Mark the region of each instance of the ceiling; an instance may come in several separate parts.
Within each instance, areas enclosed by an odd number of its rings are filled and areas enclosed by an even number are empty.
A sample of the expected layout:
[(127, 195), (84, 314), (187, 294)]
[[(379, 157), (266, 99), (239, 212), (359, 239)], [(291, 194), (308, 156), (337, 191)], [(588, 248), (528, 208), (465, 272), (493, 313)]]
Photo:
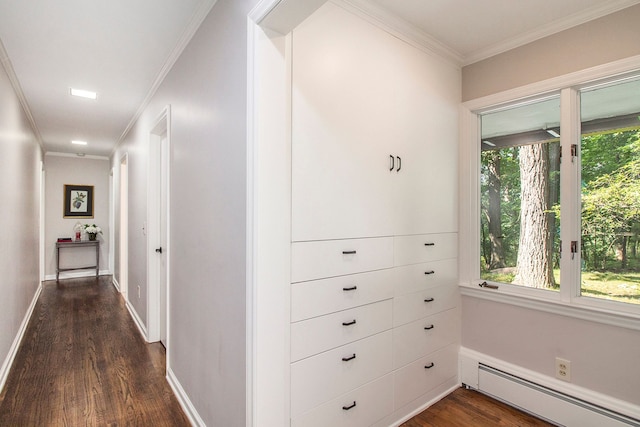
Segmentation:
[[(0, 61), (8, 66), (10, 75), (20, 87), (20, 95), (27, 106), (46, 152), (77, 153), (108, 157), (135, 119), (216, 0), (113, 0), (105, 1), (75, 0), (0, 0)], [(452, 58), (462, 65), (467, 64), (635, 4), (640, 0), (538, 0), (534, 1), (490, 0), (345, 0), (360, 4), (380, 15), (393, 16), (422, 34), (439, 42)], [(98, 93), (97, 101), (69, 96), (70, 87), (92, 90)], [(87, 140), (88, 146), (75, 146), (69, 142), (74, 139)]]

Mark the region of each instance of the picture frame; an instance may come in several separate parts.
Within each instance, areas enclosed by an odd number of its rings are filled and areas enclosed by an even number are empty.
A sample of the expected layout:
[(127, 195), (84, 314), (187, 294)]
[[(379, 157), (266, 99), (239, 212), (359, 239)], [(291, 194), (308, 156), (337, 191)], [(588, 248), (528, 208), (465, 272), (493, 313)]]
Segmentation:
[(63, 217), (66, 218), (94, 218), (94, 186), (86, 185), (82, 185), (64, 184), (64, 194)]

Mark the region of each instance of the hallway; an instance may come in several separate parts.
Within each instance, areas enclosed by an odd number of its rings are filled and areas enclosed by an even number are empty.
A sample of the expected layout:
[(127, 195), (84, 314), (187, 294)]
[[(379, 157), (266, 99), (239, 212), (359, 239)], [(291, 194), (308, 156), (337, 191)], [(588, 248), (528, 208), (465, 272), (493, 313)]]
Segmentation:
[(56, 426), (60, 425), (115, 426), (131, 425), (158, 426), (189, 426), (188, 422), (165, 378), (165, 365), (164, 348), (158, 343), (148, 344), (143, 341), (125, 306), (124, 302), (111, 283), (111, 276), (102, 276), (98, 279), (86, 278), (44, 282), (42, 291), (0, 399), (0, 426)]

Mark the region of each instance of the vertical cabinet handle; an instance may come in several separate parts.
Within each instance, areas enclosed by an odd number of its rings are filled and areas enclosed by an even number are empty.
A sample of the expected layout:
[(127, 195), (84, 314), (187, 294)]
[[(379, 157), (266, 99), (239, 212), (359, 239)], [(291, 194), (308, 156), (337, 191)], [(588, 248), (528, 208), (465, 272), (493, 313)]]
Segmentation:
[[(389, 155), (390, 159), (390, 166), (389, 171), (393, 171), (395, 168), (397, 173), (400, 171), (402, 167), (402, 160), (400, 156), (397, 156)], [(397, 169), (396, 166), (396, 158), (397, 160)]]

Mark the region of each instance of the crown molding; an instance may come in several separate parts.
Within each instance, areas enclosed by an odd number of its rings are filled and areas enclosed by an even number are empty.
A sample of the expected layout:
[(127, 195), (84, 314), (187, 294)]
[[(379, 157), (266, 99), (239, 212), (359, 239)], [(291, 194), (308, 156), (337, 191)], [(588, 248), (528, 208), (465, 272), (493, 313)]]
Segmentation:
[(469, 65), (499, 54), (571, 28), (616, 12), (640, 3), (640, 0), (614, 0), (616, 1), (604, 2), (601, 4), (574, 14), (564, 18), (553, 21), (539, 27), (534, 30), (495, 44), (486, 48), (464, 57), (461, 66)]
[(0, 64), (5, 71), (17, 97), (29, 122), (33, 132), (40, 147), (43, 153), (45, 150), (42, 138), (34, 118), (17, 76), (14, 70), (10, 59), (3, 43), (0, 39)]
[(388, 32), (398, 38), (429, 54), (434, 54), (452, 63), (458, 67), (461, 67), (463, 63), (463, 56), (458, 52), (438, 40), (434, 37), (386, 10), (370, 2), (363, 0), (331, 0), (335, 3)]
[(45, 157), (51, 156), (52, 157), (67, 157), (81, 159), (86, 159), (103, 160), (108, 161), (109, 157), (104, 156), (90, 155), (79, 155), (75, 153), (53, 152), (46, 152)]
[(148, 93), (122, 133), (118, 139), (115, 146), (112, 151), (113, 155), (119, 147), (151, 101), (151, 100), (166, 77), (209, 13), (217, 2), (217, 0), (203, 0), (194, 14), (189, 24), (185, 30), (172, 51), (169, 55), (154, 81)]

